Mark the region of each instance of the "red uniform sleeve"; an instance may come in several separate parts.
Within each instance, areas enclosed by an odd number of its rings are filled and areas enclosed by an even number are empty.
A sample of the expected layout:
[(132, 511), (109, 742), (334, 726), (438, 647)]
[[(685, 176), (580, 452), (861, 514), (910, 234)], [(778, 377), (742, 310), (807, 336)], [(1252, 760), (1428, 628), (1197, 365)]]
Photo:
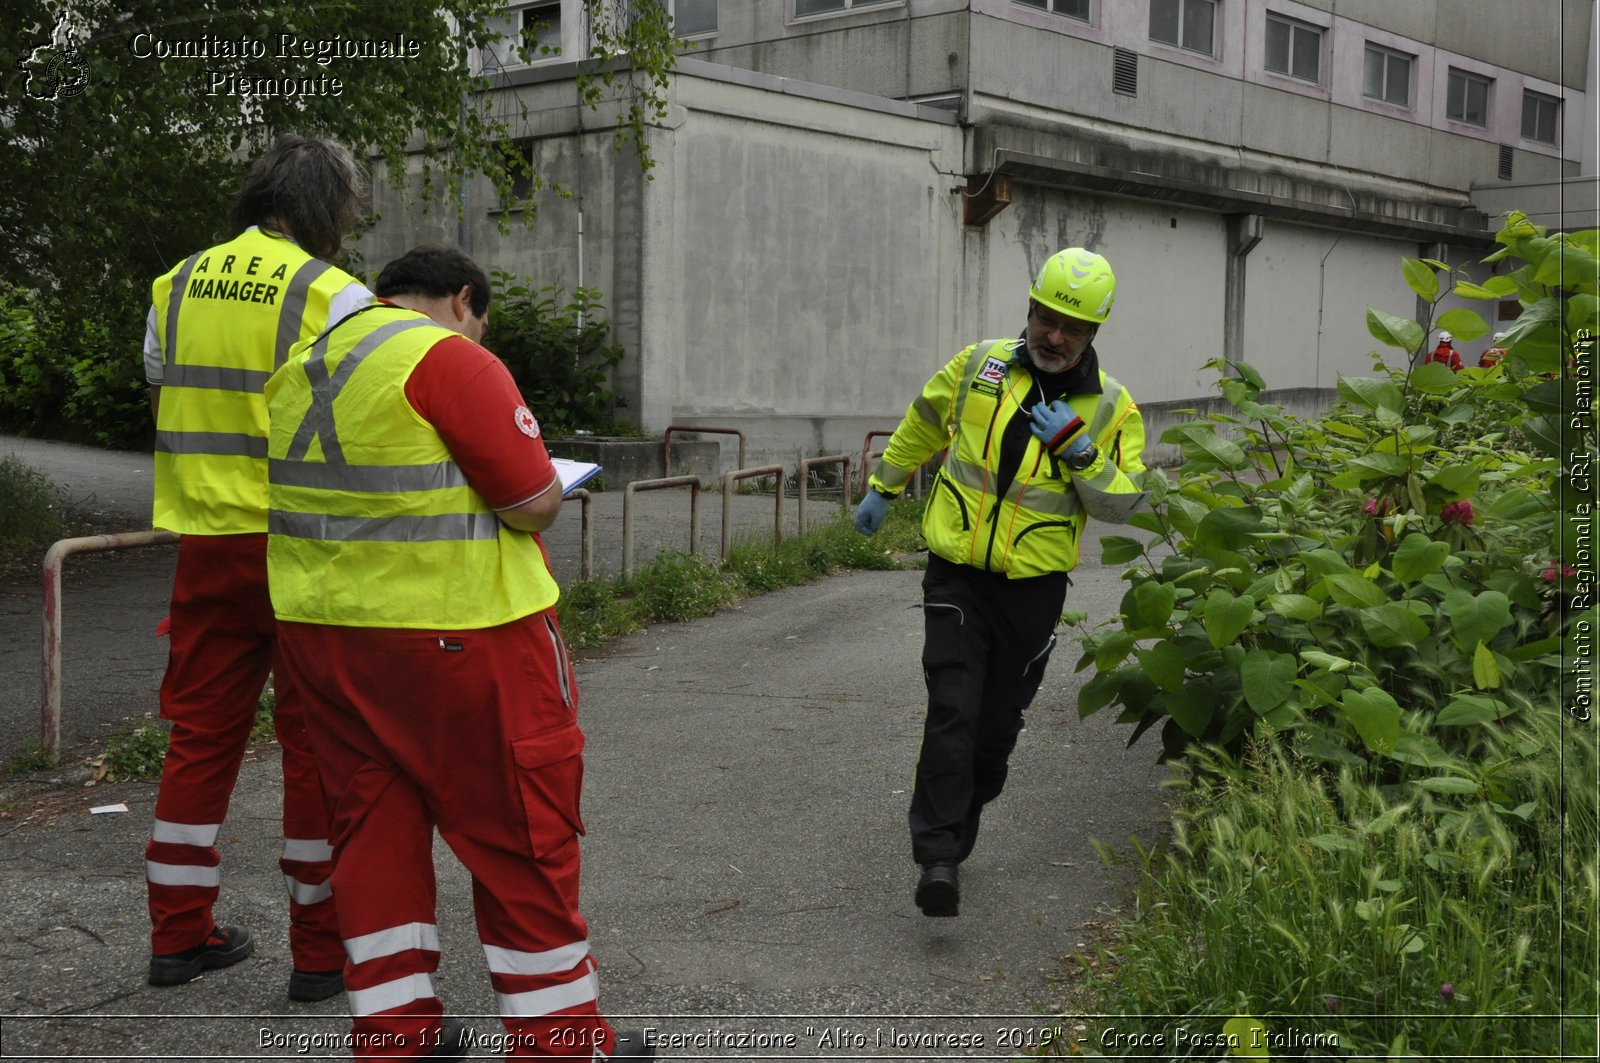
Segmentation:
[(513, 507), (560, 486), (536, 423), (508, 369), (492, 353), (462, 336), (453, 336), (434, 345), (413, 370), (404, 391), (413, 409), (436, 429), (474, 490), (495, 510)]

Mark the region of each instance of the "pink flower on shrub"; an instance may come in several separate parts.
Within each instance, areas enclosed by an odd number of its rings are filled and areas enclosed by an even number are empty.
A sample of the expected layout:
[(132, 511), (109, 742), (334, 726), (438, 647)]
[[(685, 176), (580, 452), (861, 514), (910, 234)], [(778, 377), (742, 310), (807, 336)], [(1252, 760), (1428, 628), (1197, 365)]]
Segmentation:
[(1470, 502), (1465, 500), (1444, 505), (1440, 513), (1440, 518), (1443, 523), (1457, 523), (1467, 526), (1474, 524), (1475, 515)]
[(1443, 983), (1440, 987), (1439, 991), (1440, 995), (1444, 1000), (1449, 1001), (1453, 1000), (1455, 996), (1455, 991), (1452, 983)]
[(1576, 574), (1576, 570), (1570, 566), (1562, 566), (1558, 567), (1554, 563), (1549, 567), (1541, 572), (1541, 579), (1548, 584), (1553, 584), (1562, 578), (1573, 578)]
[(1334, 995), (1329, 995), (1325, 997), (1325, 1008), (1329, 1013), (1338, 1014), (1341, 1008), (1341, 1002), (1339, 997)]

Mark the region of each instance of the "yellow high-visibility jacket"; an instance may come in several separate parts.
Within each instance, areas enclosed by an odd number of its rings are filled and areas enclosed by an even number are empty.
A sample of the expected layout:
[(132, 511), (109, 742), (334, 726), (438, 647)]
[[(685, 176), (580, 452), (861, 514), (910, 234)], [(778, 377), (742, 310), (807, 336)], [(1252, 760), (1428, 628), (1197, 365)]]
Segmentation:
[(554, 605), (560, 593), (534, 537), (506, 526), (468, 482), (436, 430), (413, 410), (405, 396), (405, 384), (421, 359), (440, 340), (458, 335), (411, 309), (377, 305), (350, 316), (311, 343), (298, 346), (285, 366), (268, 381), (270, 505), (267, 562), (272, 605), (279, 620), (357, 627), (468, 630), (495, 627)]
[(308, 254), (291, 240), (252, 228), (230, 241), (194, 254), (152, 284), (155, 334), (161, 343), (163, 363), (154, 460), (153, 527), (185, 534), (220, 535), (267, 531), (266, 405), (261, 392), (268, 378), (285, 360), (292, 345), (326, 329), (333, 297), (358, 282), (350, 274)]
[(1013, 355), (1017, 340), (989, 340), (965, 348), (928, 382), (892, 436), (870, 482), (884, 494), (899, 494), (917, 468), (936, 452), (947, 450), (923, 514), (923, 533), (930, 550), (949, 561), (1021, 578), (1071, 570), (1078, 565), (1081, 536), (1088, 516), (1110, 521), (1125, 521), (1142, 498), (1144, 428), (1138, 409), (1125, 388), (1101, 371), (1101, 393), (1070, 396), (1065, 400), (1086, 423), (1100, 454), (1088, 468), (1076, 472), (1052, 457), (1031, 434), (1015, 477), (1002, 498), (995, 495), (1003, 431), (1033, 387), (1033, 374)]

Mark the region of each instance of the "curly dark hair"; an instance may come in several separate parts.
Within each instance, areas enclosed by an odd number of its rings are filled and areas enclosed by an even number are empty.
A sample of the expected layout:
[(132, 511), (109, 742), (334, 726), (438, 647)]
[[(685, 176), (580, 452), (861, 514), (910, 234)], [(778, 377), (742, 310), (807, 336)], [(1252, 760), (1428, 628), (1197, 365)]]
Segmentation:
[(382, 298), (391, 298), (397, 295), (418, 295), (430, 298), (442, 298), (456, 295), (464, 285), (471, 288), (470, 308), (476, 317), (484, 317), (490, 302), (490, 282), (483, 269), (463, 252), (448, 246), (433, 244), (416, 247), (386, 265), (380, 273), (373, 287), (374, 294)]
[(230, 210), (229, 219), (237, 232), (254, 225), (288, 234), (308, 252), (327, 261), (341, 256), (343, 240), (360, 215), (367, 180), (349, 150), (337, 142), (289, 134), (282, 137), (252, 165)]

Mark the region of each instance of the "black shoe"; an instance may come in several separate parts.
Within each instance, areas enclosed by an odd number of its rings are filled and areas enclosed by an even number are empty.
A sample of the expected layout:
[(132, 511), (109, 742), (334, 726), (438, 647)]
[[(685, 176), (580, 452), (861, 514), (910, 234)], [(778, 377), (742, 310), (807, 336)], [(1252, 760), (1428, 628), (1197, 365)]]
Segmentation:
[(434, 1046), (424, 1057), (448, 1060), (460, 1060), (469, 1054), (472, 1042), (471, 1032), (460, 1020), (447, 1016), (442, 1021), (441, 1028)]
[(254, 943), (251, 933), (244, 927), (229, 926), (220, 928), (214, 927), (203, 943), (180, 953), (151, 956), (147, 981), (153, 986), (171, 986), (184, 984), (193, 980), (206, 970), (226, 967), (242, 961), (253, 953)]
[(951, 863), (936, 863), (925, 868), (917, 885), (914, 896), (917, 905), (926, 917), (954, 917), (959, 915), (959, 894), (958, 871), (956, 865)]
[(616, 1061), (640, 1060), (656, 1058), (655, 1046), (645, 1043), (643, 1032), (635, 1031), (616, 1032), (613, 1052), (610, 1058)]
[(343, 992), (344, 988), (342, 967), (328, 971), (306, 971), (294, 969), (289, 980), (287, 993), (289, 1000), (299, 1002), (316, 1002), (324, 1000)]

